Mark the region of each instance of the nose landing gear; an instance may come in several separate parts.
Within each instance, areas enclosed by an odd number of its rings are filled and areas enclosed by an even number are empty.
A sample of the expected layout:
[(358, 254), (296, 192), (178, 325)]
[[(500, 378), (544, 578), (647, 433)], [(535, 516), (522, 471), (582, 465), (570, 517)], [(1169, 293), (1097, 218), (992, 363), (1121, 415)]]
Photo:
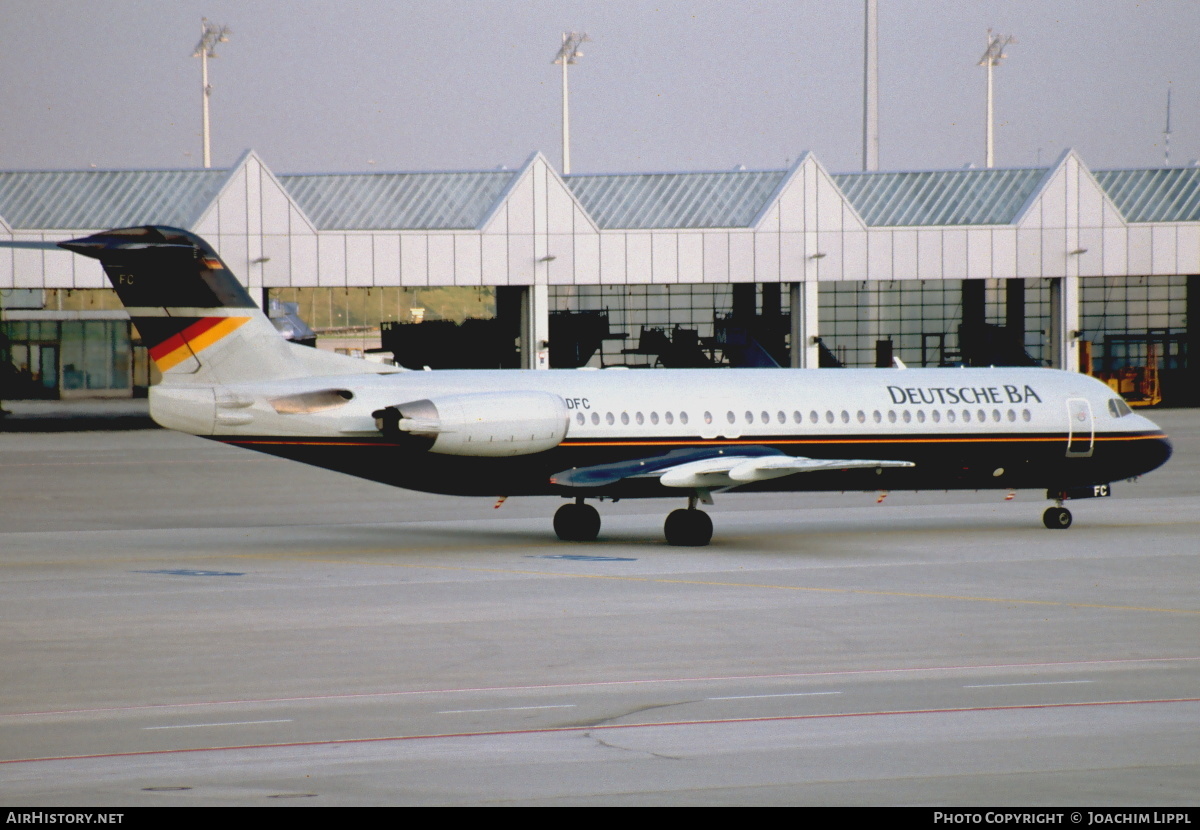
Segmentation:
[(1060, 500), (1056, 506), (1048, 508), (1043, 515), (1043, 522), (1045, 527), (1049, 529), (1066, 529), (1070, 527), (1072, 523), (1072, 515), (1070, 511), (1063, 506)]

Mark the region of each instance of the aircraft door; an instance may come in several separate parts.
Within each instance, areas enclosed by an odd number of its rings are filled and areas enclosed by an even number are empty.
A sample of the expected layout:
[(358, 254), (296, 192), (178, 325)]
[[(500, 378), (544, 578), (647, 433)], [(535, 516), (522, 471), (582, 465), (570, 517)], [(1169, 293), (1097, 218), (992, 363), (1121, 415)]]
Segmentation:
[(1095, 425), (1090, 402), (1083, 398), (1071, 398), (1066, 401), (1068, 420), (1068, 441), (1066, 451), (1067, 457), (1089, 457), (1093, 454)]

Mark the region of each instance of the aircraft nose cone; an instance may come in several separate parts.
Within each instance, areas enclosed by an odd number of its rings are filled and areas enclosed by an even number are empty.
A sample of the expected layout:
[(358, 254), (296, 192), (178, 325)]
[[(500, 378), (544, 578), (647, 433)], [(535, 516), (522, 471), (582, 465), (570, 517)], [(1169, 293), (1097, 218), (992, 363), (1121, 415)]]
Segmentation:
[(1154, 449), (1150, 454), (1152, 459), (1157, 459), (1151, 469), (1154, 469), (1166, 463), (1173, 453), (1173, 446), (1170, 440), (1165, 436), (1157, 440)]

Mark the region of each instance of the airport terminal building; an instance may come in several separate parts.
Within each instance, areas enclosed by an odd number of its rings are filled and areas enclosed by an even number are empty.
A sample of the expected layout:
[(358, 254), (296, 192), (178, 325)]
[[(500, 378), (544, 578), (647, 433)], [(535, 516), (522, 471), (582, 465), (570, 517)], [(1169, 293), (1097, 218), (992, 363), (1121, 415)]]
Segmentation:
[[(208, 239), (287, 335), (315, 328), (319, 346), (382, 351), (411, 368), (533, 368), (693, 366), (873, 366), (1046, 365), (1103, 375), (1133, 402), (1200, 403), (1198, 366), (1188, 358), (1200, 315), (1200, 166), (1092, 171), (1070, 150), (1049, 167), (832, 174), (810, 153), (785, 170), (561, 176), (539, 152), (512, 170), (277, 175), (251, 150), (228, 170), (0, 171), (0, 239), (62, 240), (113, 227), (159, 223), (188, 229)], [(4, 248), (0, 253), (0, 397), (131, 396), (151, 384), (153, 368), (97, 263), (64, 252)]]

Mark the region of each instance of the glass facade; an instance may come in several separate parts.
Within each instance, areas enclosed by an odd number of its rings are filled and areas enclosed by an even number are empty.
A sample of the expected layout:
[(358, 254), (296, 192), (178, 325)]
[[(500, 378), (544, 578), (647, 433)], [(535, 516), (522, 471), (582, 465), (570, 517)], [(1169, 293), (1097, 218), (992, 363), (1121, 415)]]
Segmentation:
[(466, 319), (490, 319), (496, 316), (495, 289), (490, 287), (454, 287), (406, 288), (390, 286), (341, 288), (319, 287), (269, 289), (269, 299), (297, 304), (300, 318), (317, 332), (358, 328), (377, 328), (382, 321), (417, 322), (424, 320), (450, 320), (458, 323)]
[[(819, 288), (819, 330), (822, 340), (845, 367), (871, 367), (875, 365), (876, 340), (891, 340), (893, 354), (910, 366), (956, 365), (962, 359), (957, 327), (963, 322), (962, 282), (947, 280), (906, 280), (900, 281), (822, 283)], [(1025, 350), (1034, 360), (1045, 364), (1049, 357), (1048, 336), (1050, 321), (1050, 280), (1025, 280)], [(1001, 327), (1006, 321), (1006, 280), (985, 280), (985, 322)]]
[[(684, 341), (686, 365), (764, 365), (727, 350), (740, 326), (767, 346), (781, 365), (787, 365), (788, 285), (773, 291), (769, 318), (764, 286), (724, 284), (549, 286), (552, 334), (598, 322), (578, 317), (556, 319), (555, 312), (592, 312), (606, 324), (588, 330), (600, 344), (593, 357), (582, 356), (588, 366), (672, 366), (667, 357)], [(891, 341), (892, 353), (910, 366), (955, 365), (963, 360), (958, 328), (963, 322), (963, 283), (958, 280), (833, 282), (819, 284), (819, 332), (824, 344), (845, 367), (874, 367), (877, 341)], [(78, 397), (139, 395), (152, 382), (154, 371), (129, 322), (121, 319), (0, 321), (0, 397)], [(1108, 373), (1155, 364), (1166, 373), (1188, 369), (1188, 283), (1198, 278), (1181, 275), (1080, 279), (1081, 339), (1090, 343), (1093, 372)], [(377, 346), (380, 322), (492, 320), (497, 317), (497, 290), (489, 287), (398, 288), (400, 287), (271, 289), (270, 297), (299, 304), (299, 315), (325, 338), (371, 337), (360, 346)], [(1034, 362), (1048, 366), (1051, 355), (1051, 279), (1025, 279), (1024, 284), (1024, 348)], [(89, 312), (107, 313), (122, 308), (114, 292), (107, 290), (46, 290), (42, 315), (87, 317)], [(982, 293), (984, 322), (997, 328), (1007, 324), (1009, 280), (985, 280)], [(1184, 380), (1164, 376), (1174, 392)], [(739, 302), (744, 305), (736, 327), (732, 318)]]
[(1093, 371), (1108, 372), (1132, 366), (1145, 366), (1151, 347), (1155, 350), (1158, 369), (1187, 369), (1187, 276), (1147, 276), (1143, 277), (1085, 278), (1081, 280), (1082, 339), (1092, 342)]
[[(0, 322), (0, 360), (4, 363), (0, 376), (0, 395), (12, 398), (129, 397), (134, 393), (134, 347), (131, 337), (131, 324), (124, 320), (17, 321)], [(140, 385), (148, 385), (148, 378), (143, 378)]]
[(649, 349), (650, 344), (640, 342), (656, 335), (644, 333), (645, 329), (658, 329), (668, 338), (674, 337), (676, 327), (693, 333), (698, 342), (711, 341), (715, 334), (716, 317), (731, 312), (734, 286), (728, 284), (678, 284), (668, 285), (555, 286), (549, 288), (550, 307), (552, 311), (591, 311), (607, 313), (610, 338), (603, 341), (601, 353), (588, 364), (598, 366), (628, 365), (633, 366), (653, 366), (657, 361), (657, 355), (648, 351), (636, 353), (641, 348)]

